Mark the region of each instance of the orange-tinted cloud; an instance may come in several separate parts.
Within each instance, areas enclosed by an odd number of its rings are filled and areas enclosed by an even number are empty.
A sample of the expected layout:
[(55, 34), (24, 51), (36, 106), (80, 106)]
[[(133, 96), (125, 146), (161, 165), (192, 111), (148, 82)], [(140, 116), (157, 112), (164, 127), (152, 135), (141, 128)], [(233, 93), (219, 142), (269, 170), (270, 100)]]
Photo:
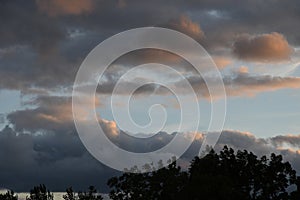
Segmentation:
[(68, 15), (78, 15), (84, 13), (88, 13), (92, 11), (93, 9), (93, 4), (92, 0), (36, 0), (36, 1), (39, 11), (47, 13), (49, 16)]
[(119, 130), (115, 121), (111, 121), (103, 119), (99, 119), (99, 123), (100, 123), (102, 130), (103, 128), (104, 133), (108, 135), (108, 136), (115, 137), (119, 135)]
[(239, 38), (233, 45), (233, 52), (239, 59), (251, 61), (266, 62), (276, 62), (280, 61), (289, 60), (290, 56), (293, 51), (293, 49), (289, 44), (285, 37), (281, 34), (274, 32), (275, 33), (257, 35), (253, 36), (245, 35)]
[(241, 66), (238, 70), (239, 73), (246, 74), (249, 72), (248, 67), (244, 66)]
[(230, 58), (219, 56), (214, 56), (213, 59), (218, 68), (220, 69), (224, 68), (232, 63), (232, 60), (228, 59)]
[(177, 30), (186, 34), (194, 38), (195, 39), (201, 39), (204, 37), (204, 33), (199, 24), (195, 22), (194, 23), (191, 19), (184, 15), (181, 15), (178, 19), (170, 21), (167, 26), (173, 29)]

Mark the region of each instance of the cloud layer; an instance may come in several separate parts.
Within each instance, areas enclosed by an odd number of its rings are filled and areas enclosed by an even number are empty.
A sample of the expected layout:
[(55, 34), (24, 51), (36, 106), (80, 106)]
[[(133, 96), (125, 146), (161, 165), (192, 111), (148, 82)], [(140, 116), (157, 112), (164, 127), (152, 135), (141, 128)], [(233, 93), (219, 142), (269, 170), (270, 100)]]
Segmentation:
[[(234, 57), (249, 61), (270, 62), (279, 62), (290, 59), (292, 50), (300, 44), (298, 25), (299, 20), (298, 1), (280, 2), (272, 2), (272, 7), (268, 6), (270, 2), (252, 1), (237, 5), (234, 1), (218, 2), (213, 3), (209, 1), (190, 2), (174, 1), (172, 5), (155, 0), (148, 3), (136, 1), (127, 2), (120, 7), (120, 2), (114, 1), (103, 2), (89, 0), (85, 1), (79, 0), (74, 1), (66, 0), (30, 0), (25, 2), (17, 0), (18, 1), (4, 1), (0, 6), (0, 12), (2, 13), (0, 31), (1, 36), (0, 41), (0, 88), (20, 90), (24, 92), (41, 92), (58, 91), (62, 89), (71, 89), (78, 67), (90, 50), (106, 38), (121, 31), (134, 27), (149, 26), (160, 26), (173, 28), (189, 35), (201, 43), (216, 59), (216, 63), (220, 69), (234, 64)], [(280, 15), (280, 20), (274, 20), (274, 16)], [(261, 8), (265, 12), (257, 12), (257, 7)], [(178, 65), (184, 65), (179, 61)], [(162, 57), (163, 61), (167, 57)]]
[[(107, 192), (106, 180), (111, 177), (119, 173), (104, 166), (89, 155), (80, 141), (77, 135), (73, 133), (65, 134), (55, 134), (51, 133), (37, 134), (27, 134), (21, 133), (17, 134), (13, 129), (6, 127), (0, 133), (0, 157), (1, 161), (0, 170), (0, 185), (12, 189), (19, 191), (26, 191), (34, 185), (41, 183), (45, 183), (51, 189), (57, 191), (63, 191), (67, 186), (72, 186), (76, 189), (80, 189), (84, 188), (88, 185), (93, 184), (100, 188), (102, 192)], [(225, 145), (242, 150), (246, 149), (260, 155), (268, 155), (272, 152), (283, 154), (285, 160), (290, 161), (294, 168), (300, 173), (300, 152), (281, 145), (283, 141), (286, 145), (295, 145), (291, 140), (299, 139), (300, 135), (286, 135), (265, 139), (255, 137), (252, 133), (228, 130), (223, 132), (215, 148), (218, 151)], [(146, 152), (161, 148), (165, 145), (173, 138), (174, 134), (170, 135), (162, 132), (150, 138), (144, 139), (136, 139), (122, 132), (117, 136), (110, 137), (111, 140), (120, 147), (133, 152)], [(198, 133), (196, 139), (192, 145), (183, 156), (179, 162), (183, 165), (197, 155), (204, 136), (202, 133)], [(188, 140), (188, 132), (186, 136)]]

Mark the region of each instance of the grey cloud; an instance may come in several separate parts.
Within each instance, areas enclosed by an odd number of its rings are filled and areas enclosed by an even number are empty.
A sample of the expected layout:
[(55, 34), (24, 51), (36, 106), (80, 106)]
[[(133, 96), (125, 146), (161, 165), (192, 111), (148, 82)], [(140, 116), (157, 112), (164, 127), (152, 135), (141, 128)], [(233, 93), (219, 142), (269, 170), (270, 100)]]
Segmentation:
[(46, 56), (49, 53), (55, 50), (55, 46), (60, 42), (65, 39), (66, 34), (63, 29), (57, 21), (53, 20), (49, 20), (46, 16), (39, 14), (36, 10), (36, 6), (34, 1), (27, 1), (25, 2), (17, 0), (18, 1), (5, 1), (7, 0), (1, 2), (0, 7), (1, 16), (0, 20), (1, 24), (0, 29), (1, 37), (0, 41), (1, 47), (7, 47), (17, 45), (26, 45), (33, 46), (37, 51)]
[(219, 150), (225, 145), (228, 145), (233, 148), (239, 150), (243, 150), (245, 149), (253, 152), (260, 156), (264, 155), (269, 154), (272, 152), (278, 153), (277, 152), (276, 148), (269, 143), (268, 143), (266, 139), (258, 138), (254, 135), (252, 133), (240, 131), (230, 130), (224, 130), (221, 135), (218, 142), (216, 149)]
[[(285, 77), (265, 75), (260, 75), (250, 74), (244, 71), (240, 72), (238, 71), (222, 77), (225, 88), (228, 97), (233, 96), (254, 96), (262, 92), (268, 92), (283, 89), (289, 88), (296, 89), (300, 88), (300, 78), (296, 77)], [(223, 89), (219, 86), (215, 84), (218, 82), (215, 76), (204, 76), (204, 78), (199, 75), (192, 75), (188, 74), (184, 77), (190, 84), (194, 90), (196, 95), (200, 97), (210, 98), (209, 91), (205, 81), (206, 79), (211, 81), (209, 82), (214, 84), (209, 86), (211, 90), (213, 89), (215, 90), (214, 94), (217, 94), (218, 90)], [(155, 92), (156, 94), (161, 95), (170, 94), (168, 90), (160, 85), (147, 85), (138, 89), (139, 94), (147, 94)], [(98, 89), (99, 94), (111, 94), (115, 85), (118, 77), (113, 78), (99, 84)], [(169, 84), (176, 86), (177, 90), (183, 94), (187, 94), (189, 92), (185, 86), (185, 82), (182, 80), (169, 80)], [(122, 91), (120, 95), (128, 94), (128, 89), (137, 85), (138, 85), (138, 82), (132, 81), (128, 81), (122, 85)], [(211, 98), (219, 98), (217, 95)]]
[[(281, 154), (285, 161), (289, 161), (298, 174), (300, 174), (300, 155), (299, 151), (287, 148), (287, 147), (277, 144), (276, 145), (272, 142), (273, 138), (259, 138), (255, 136), (251, 133), (238, 131), (223, 131), (223, 132), (216, 147), (218, 149), (222, 149), (223, 145), (227, 145), (237, 150), (241, 150), (245, 149), (253, 152), (259, 156), (265, 155), (269, 155), (272, 153)], [(290, 138), (299, 137), (296, 135), (294, 136), (288, 135), (282, 137)], [(287, 141), (291, 146), (294, 143), (289, 143), (287, 139)]]
[[(254, 75), (247, 73), (234, 72), (231, 75), (223, 76), (223, 80), (227, 96), (254, 96), (259, 93), (264, 92), (279, 90), (279, 89), (292, 88), (296, 89), (300, 87), (300, 79), (297, 77), (275, 77), (267, 75)], [(190, 83), (194, 89), (196, 93), (203, 97), (209, 97), (209, 92), (207, 89), (206, 84), (203, 78), (199, 76), (191, 76), (187, 78)], [(216, 91), (221, 88), (213, 85), (209, 87), (216, 89)], [(180, 81), (176, 84), (179, 88), (182, 85)], [(214, 77), (205, 77), (211, 79), (214, 84)], [(182, 88), (183, 93), (185, 88)]]
[(73, 131), (75, 127), (73, 121), (71, 107), (71, 99), (68, 97), (51, 97), (41, 96), (36, 99), (32, 102), (29, 103), (35, 108), (30, 108), (23, 110), (19, 110), (11, 113), (7, 115), (7, 119), (12, 123), (17, 131), (25, 131), (34, 132), (46, 130), (56, 132), (60, 132)]
[(278, 147), (286, 145), (296, 148), (300, 148), (300, 135), (280, 135), (270, 138), (270, 143), (271, 141), (274, 146), (280, 146)]
[(233, 77), (225, 77), (224, 79), (224, 83), (226, 87), (226, 89), (227, 95), (232, 96), (254, 96), (259, 93), (262, 92), (273, 91), (281, 89), (289, 88), (293, 88), (296, 89), (300, 87), (300, 79), (297, 77), (280, 77), (265, 75), (259, 76), (251, 75), (247, 73), (238, 73), (237, 76)]

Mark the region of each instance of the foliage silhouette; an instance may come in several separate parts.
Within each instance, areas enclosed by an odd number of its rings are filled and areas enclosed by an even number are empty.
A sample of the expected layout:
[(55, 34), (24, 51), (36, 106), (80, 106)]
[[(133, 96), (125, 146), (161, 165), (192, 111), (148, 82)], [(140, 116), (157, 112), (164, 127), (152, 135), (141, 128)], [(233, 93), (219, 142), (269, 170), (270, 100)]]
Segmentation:
[(293, 191), (291, 194), (291, 200), (299, 200), (300, 198), (300, 177), (297, 177), (296, 183), (297, 189), (298, 190)]
[(97, 192), (96, 188), (94, 186), (90, 186), (88, 192), (78, 192), (77, 196), (76, 194), (73, 190), (72, 187), (66, 189), (66, 195), (63, 195), (63, 198), (66, 200), (103, 200), (103, 197), (99, 194)]
[[(125, 173), (119, 177), (114, 177), (108, 180), (108, 185), (111, 189), (110, 194), (110, 199), (117, 200), (132, 199), (137, 200), (141, 199), (146, 200), (159, 199), (167, 200), (188, 199), (195, 200), (199, 199), (220, 200), (299, 200), (300, 178), (296, 176), (296, 173), (288, 162), (284, 162), (281, 155), (271, 154), (270, 159), (265, 156), (259, 158), (249, 151), (237, 151), (235, 154), (234, 150), (225, 146), (223, 150), (218, 154), (212, 150), (205, 156), (201, 158), (195, 157), (192, 161), (190, 167), (187, 172), (183, 171), (177, 166), (175, 162), (154, 172), (141, 174)], [(297, 190), (289, 194), (288, 189), (292, 186), (297, 186)]]
[(18, 196), (16, 195), (15, 194), (13, 191), (8, 190), (5, 194), (0, 194), (0, 200), (18, 200)]
[(36, 186), (31, 190), (30, 191), (30, 196), (25, 198), (27, 199), (25, 200), (51, 200), (55, 199), (53, 197), (53, 193), (50, 193), (50, 192), (46, 187), (44, 184), (40, 184), (42, 185)]
[(76, 194), (73, 190), (72, 187), (66, 189), (66, 193), (67, 194), (63, 195), (63, 199), (68, 200), (76, 200), (77, 199)]

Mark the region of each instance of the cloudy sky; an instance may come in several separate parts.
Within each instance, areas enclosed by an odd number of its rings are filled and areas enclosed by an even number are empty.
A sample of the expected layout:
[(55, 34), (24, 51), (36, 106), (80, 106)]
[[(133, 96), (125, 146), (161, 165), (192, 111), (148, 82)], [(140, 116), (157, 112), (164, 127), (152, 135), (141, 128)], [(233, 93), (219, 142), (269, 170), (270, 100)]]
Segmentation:
[[(260, 155), (276, 152), (284, 155), (300, 173), (300, 42), (300, 2), (296, 0), (287, 1), (259, 0), (236, 1), (206, 0), (173, 1), (109, 0), (1, 0), (0, 5), (0, 179), (0, 188), (9, 188), (21, 191), (29, 189), (33, 184), (45, 183), (58, 192), (71, 185), (78, 189), (93, 184), (105, 189), (106, 180), (117, 172), (100, 163), (89, 154), (79, 139), (73, 122), (71, 97), (73, 84), (80, 65), (91, 50), (101, 42), (111, 36), (128, 29), (151, 26), (169, 28), (186, 34), (202, 45), (212, 58), (221, 74), (227, 97), (227, 112), (224, 129), (216, 148), (226, 144), (238, 149), (248, 149)], [(169, 52), (148, 49), (136, 51), (122, 56), (110, 65), (99, 83), (95, 100), (100, 123), (109, 138), (123, 148), (138, 152), (142, 152), (159, 148), (170, 141), (180, 120), (180, 109), (174, 95), (165, 88), (151, 84), (140, 88), (133, 96), (130, 106), (132, 117), (137, 124), (144, 125), (149, 123), (148, 109), (154, 104), (162, 104), (167, 112), (166, 124), (158, 135), (144, 141), (131, 138), (126, 134), (137, 135), (158, 133), (155, 126), (144, 132), (129, 126), (121, 130), (113, 118), (109, 97), (120, 77), (135, 66), (147, 63), (161, 63), (172, 67), (181, 73), (191, 85), (200, 105), (201, 119), (196, 139), (184, 158), (193, 157), (201, 144), (210, 119), (210, 101), (220, 101), (220, 96), (210, 96), (202, 77), (195, 73), (190, 64), (180, 57)], [(180, 92), (186, 93), (181, 80), (174, 79), (162, 71), (151, 71), (151, 66), (136, 74), (133, 80), (127, 80), (125, 86), (135, 84), (151, 75), (167, 81), (173, 81)], [(122, 104), (122, 97), (127, 95), (126, 88), (119, 93), (120, 101), (116, 103), (120, 114), (128, 108)], [(189, 122), (182, 125), (185, 132), (191, 131)], [(153, 115), (155, 119), (160, 119), (160, 115)]]

